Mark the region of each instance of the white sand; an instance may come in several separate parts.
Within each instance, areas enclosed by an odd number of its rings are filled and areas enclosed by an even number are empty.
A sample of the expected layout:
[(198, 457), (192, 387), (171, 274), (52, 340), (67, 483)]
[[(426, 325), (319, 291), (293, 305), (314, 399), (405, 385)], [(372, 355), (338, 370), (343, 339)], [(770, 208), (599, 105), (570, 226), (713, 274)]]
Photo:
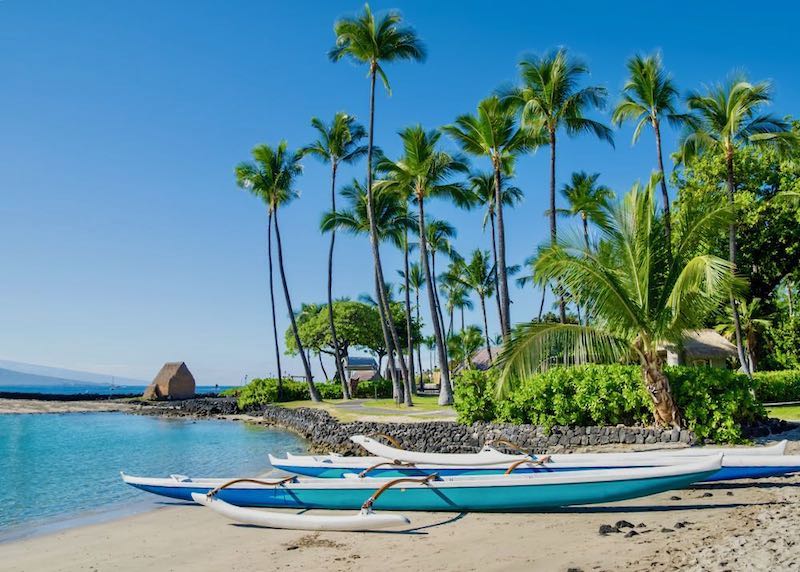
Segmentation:
[[(111, 522), (81, 527), (26, 540), (0, 544), (0, 568), (4, 570), (44, 571), (55, 570), (172, 570), (176, 571), (227, 570), (411, 570), (566, 570), (572, 567), (584, 570), (796, 570), (800, 565), (800, 520), (797, 511), (800, 494), (800, 477), (723, 484), (668, 493), (613, 505), (539, 514), (484, 514), (406, 513), (412, 520), (411, 530), (400, 533), (316, 533), (262, 529), (237, 525), (201, 507), (179, 504)], [(635, 537), (625, 538), (623, 534), (598, 535), (598, 526), (623, 520), (646, 524)], [(675, 523), (689, 523), (679, 529)]]

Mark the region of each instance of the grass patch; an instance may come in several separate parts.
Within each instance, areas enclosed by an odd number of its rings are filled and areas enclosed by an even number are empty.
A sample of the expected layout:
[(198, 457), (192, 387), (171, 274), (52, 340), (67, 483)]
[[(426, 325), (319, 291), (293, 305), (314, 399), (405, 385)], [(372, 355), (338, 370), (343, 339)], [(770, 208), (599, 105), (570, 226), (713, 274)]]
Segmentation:
[[(367, 417), (381, 417), (404, 416), (409, 414), (442, 411), (450, 411), (452, 406), (438, 406), (438, 396), (415, 396), (413, 400), (414, 406), (409, 408), (404, 405), (396, 403), (392, 398), (380, 399), (371, 399), (351, 401), (343, 400), (328, 400), (318, 403), (307, 400), (285, 402), (277, 405), (289, 408), (296, 408), (305, 407), (324, 410), (342, 422), (351, 422)], [(436, 420), (440, 417), (433, 415), (418, 418), (422, 420)], [(452, 416), (445, 415), (440, 419), (450, 419)]]
[(776, 406), (767, 408), (769, 416), (780, 419), (790, 421), (800, 421), (800, 405), (791, 405), (787, 406)]

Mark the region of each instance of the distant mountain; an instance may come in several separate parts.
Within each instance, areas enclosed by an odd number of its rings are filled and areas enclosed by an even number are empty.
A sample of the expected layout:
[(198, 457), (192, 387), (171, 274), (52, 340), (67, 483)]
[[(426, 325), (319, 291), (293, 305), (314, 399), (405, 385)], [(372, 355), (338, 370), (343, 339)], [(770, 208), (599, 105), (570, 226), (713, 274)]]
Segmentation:
[(116, 385), (144, 385), (148, 383), (141, 380), (126, 378), (114, 377), (107, 375), (42, 366), (4, 360), (0, 360), (0, 385), (7, 386), (39, 386), (62, 385), (88, 385), (109, 386), (112, 382)]

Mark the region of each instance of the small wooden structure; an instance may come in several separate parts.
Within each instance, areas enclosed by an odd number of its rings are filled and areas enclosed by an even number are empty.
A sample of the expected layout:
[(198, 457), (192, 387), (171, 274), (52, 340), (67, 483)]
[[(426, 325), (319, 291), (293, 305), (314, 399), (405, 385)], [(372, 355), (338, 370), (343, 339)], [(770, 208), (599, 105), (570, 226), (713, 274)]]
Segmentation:
[(168, 362), (161, 369), (152, 382), (144, 391), (143, 398), (149, 400), (167, 399), (169, 400), (193, 398), (195, 394), (195, 381), (191, 373), (184, 362)]

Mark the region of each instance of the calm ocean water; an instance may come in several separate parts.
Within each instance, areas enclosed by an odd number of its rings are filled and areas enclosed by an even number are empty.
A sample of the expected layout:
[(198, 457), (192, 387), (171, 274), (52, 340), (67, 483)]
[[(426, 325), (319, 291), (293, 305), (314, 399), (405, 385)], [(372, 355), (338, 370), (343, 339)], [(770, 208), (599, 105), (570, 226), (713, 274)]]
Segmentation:
[(164, 500), (137, 490), (121, 482), (118, 471), (141, 475), (162, 476), (177, 473), (199, 476), (229, 476), (254, 475), (270, 470), (266, 453), (301, 452), (305, 450), (304, 441), (291, 433), (230, 421), (170, 419), (117, 413), (72, 413), (68, 414), (22, 414), (0, 415), (0, 482), (4, 488), (0, 505), (0, 540), (17, 537), (39, 527), (51, 525), (55, 522), (124, 510), (133, 506), (154, 506)]
[[(0, 385), (0, 392), (40, 393), (51, 394), (107, 394), (111, 395), (116, 394), (121, 394), (142, 393), (144, 390), (144, 386), (116, 386), (112, 389), (111, 387), (98, 384), (86, 384), (77, 383), (73, 384), (53, 385)], [(228, 388), (230, 386), (196, 386), (196, 394), (216, 393)]]

